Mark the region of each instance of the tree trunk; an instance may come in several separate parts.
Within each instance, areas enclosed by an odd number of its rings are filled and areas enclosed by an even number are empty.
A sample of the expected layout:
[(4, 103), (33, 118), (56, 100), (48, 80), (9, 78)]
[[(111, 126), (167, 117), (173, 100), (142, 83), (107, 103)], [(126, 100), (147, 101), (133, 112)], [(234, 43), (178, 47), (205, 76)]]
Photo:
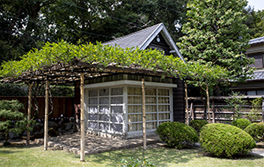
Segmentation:
[(210, 99), (209, 94), (209, 88), (207, 82), (206, 85), (206, 96), (207, 104), (206, 102), (207, 106), (206, 104), (207, 108), (206, 110), (208, 117), (208, 121), (210, 124), (211, 119), (210, 121), (210, 101), (209, 97)]

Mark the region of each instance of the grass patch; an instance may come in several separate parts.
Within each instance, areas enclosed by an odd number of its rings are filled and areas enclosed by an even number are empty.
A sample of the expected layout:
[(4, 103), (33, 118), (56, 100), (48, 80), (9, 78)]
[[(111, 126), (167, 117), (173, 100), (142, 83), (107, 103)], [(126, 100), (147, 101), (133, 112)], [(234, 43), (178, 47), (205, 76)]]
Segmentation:
[[(22, 146), (20, 147), (0, 147), (0, 166), (21, 166), (62, 166), (72, 166), (117, 166), (117, 163), (121, 161), (121, 159), (130, 157), (141, 158), (143, 157), (142, 148), (132, 149), (126, 149), (114, 151), (92, 155), (87, 155), (85, 158), (85, 162), (80, 162), (79, 155), (68, 153), (61, 150), (52, 150), (44, 151), (42, 146)], [(220, 166), (254, 166), (258, 167), (264, 166), (264, 158), (262, 157), (250, 155), (236, 159), (223, 159), (212, 157), (204, 156), (200, 149), (185, 149), (179, 150), (171, 148), (161, 147), (155, 148), (149, 148), (144, 154), (145, 158), (150, 162), (158, 166), (189, 166), (200, 167), (213, 166), (215, 167)]]

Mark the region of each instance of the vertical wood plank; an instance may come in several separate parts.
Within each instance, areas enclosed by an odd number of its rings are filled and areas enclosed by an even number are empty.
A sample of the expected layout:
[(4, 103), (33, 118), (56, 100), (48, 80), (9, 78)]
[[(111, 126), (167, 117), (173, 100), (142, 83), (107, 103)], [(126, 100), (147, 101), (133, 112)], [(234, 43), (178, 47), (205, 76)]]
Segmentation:
[(84, 73), (81, 73), (80, 80), (81, 78), (80, 87), (80, 95), (81, 109), (80, 118), (81, 134), (81, 145), (80, 143), (81, 148), (79, 149), (81, 149), (80, 156), (80, 161), (85, 161), (84, 155), (85, 157), (84, 148), (85, 144), (84, 139), (84, 132), (85, 134), (84, 130), (85, 132), (84, 125)]
[(213, 98), (212, 103), (212, 115), (213, 119), (212, 117), (212, 123), (215, 123), (215, 103)]
[[(32, 99), (31, 101), (32, 97), (32, 83), (29, 84), (28, 100), (28, 121), (30, 121), (31, 117), (31, 103)], [(30, 136), (30, 132), (31, 131), (27, 130), (27, 139), (26, 144), (28, 145), (29, 144)], [(27, 125), (29, 129), (30, 124), (28, 123)]]
[(143, 118), (143, 149), (146, 150), (146, 120), (145, 105), (145, 81), (143, 77), (142, 80), (142, 112), (143, 116), (142, 114)]
[(44, 128), (44, 150), (47, 150), (48, 136), (48, 117), (49, 101), (49, 92), (48, 94), (49, 88), (49, 82), (47, 79), (46, 83), (45, 92), (45, 113)]

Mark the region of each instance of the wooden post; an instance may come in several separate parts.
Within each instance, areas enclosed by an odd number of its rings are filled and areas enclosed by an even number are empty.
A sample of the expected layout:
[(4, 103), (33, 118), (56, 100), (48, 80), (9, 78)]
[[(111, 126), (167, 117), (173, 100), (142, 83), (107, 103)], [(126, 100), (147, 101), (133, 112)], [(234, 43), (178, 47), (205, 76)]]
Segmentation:
[(262, 122), (264, 122), (264, 100), (263, 98), (262, 107)]
[(80, 118), (81, 134), (81, 138), (80, 143), (81, 141), (80, 148), (81, 146), (80, 151), (81, 149), (80, 156), (80, 161), (85, 161), (85, 155), (84, 148), (85, 144), (84, 137), (85, 130), (84, 125), (84, 73), (81, 73), (80, 80), (81, 80), (80, 85), (80, 95), (81, 109)]
[(49, 88), (49, 82), (47, 79), (46, 83), (45, 92), (45, 113), (44, 128), (44, 150), (47, 150), (48, 136), (48, 117), (49, 101), (49, 92), (48, 94)]
[(212, 109), (212, 114), (213, 120), (212, 118), (212, 123), (215, 123), (215, 107), (214, 98), (212, 101), (212, 107), (213, 111)]
[(142, 80), (142, 108), (143, 124), (143, 149), (146, 150), (146, 121), (145, 106), (145, 82), (143, 77)]
[[(31, 103), (32, 99), (31, 101), (32, 95), (32, 85), (30, 82), (29, 86), (28, 99), (28, 121), (30, 121), (31, 117)], [(29, 144), (30, 136), (30, 132), (31, 131), (27, 130), (27, 140), (26, 144), (28, 145)], [(30, 124), (28, 123), (27, 125), (29, 129)]]
[(191, 102), (190, 109), (190, 111), (191, 115), (193, 121), (194, 119), (194, 108), (193, 103), (195, 102)]
[(187, 84), (185, 80), (185, 105), (186, 119), (186, 124), (189, 125), (189, 117), (188, 104), (188, 97), (187, 88)]
[(206, 115), (205, 119), (206, 117), (206, 120), (208, 115), (208, 121), (210, 124), (211, 119), (210, 118), (210, 103), (209, 99), (210, 101), (209, 96), (209, 87), (207, 83), (206, 85), (206, 89), (207, 103), (207, 107), (205, 117)]

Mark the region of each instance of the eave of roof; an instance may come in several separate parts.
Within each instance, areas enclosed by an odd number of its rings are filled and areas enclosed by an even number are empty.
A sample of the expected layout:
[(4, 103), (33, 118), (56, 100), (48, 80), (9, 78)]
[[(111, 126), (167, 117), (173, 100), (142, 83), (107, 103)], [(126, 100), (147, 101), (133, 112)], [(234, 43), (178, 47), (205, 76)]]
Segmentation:
[(250, 40), (249, 43), (251, 46), (253, 44), (264, 43), (264, 36), (262, 37), (261, 37), (253, 39)]

